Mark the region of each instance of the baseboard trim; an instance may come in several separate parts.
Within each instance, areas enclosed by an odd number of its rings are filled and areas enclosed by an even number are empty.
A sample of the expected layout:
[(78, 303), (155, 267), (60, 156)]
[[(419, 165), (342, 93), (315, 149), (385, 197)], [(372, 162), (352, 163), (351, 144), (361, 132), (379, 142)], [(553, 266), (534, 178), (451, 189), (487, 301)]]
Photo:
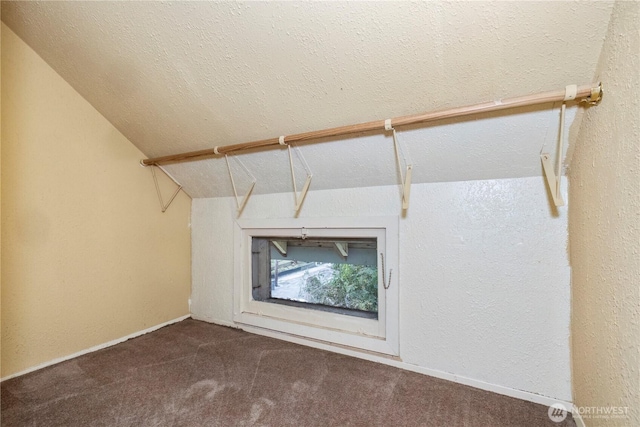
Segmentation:
[(494, 384), (438, 370), (423, 367), (404, 362), (400, 359), (385, 357), (372, 353), (366, 353), (311, 340), (260, 328), (226, 322), (220, 322), (209, 320), (204, 320), (226, 326), (239, 327), (248, 332), (266, 336), (337, 353), (384, 364), (425, 375), (465, 385), (487, 391), (547, 406), (557, 403), (561, 403), (568, 408), (573, 408), (572, 402)]
[(242, 329), (239, 325), (231, 321), (210, 318), (205, 316), (200, 316), (192, 314), (191, 317), (195, 320), (203, 321), (208, 323), (212, 323), (217, 325), (224, 326), (236, 329)]
[(41, 369), (50, 366), (96, 351), (106, 348), (154, 331), (161, 328), (181, 321), (192, 316), (189, 314), (151, 327), (128, 335), (111, 341), (88, 348), (72, 354), (51, 360), (10, 375), (0, 379), (1, 382), (33, 372)]

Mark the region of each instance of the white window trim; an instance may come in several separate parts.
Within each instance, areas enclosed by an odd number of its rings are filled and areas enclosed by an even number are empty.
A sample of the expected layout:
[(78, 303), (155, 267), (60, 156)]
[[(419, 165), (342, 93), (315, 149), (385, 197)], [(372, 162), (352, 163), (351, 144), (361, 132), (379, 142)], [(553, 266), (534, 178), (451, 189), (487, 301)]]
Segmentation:
[[(399, 356), (399, 278), (398, 217), (270, 219), (243, 219), (236, 221), (234, 229), (235, 252), (234, 303), (233, 321), (238, 323), (311, 339), (394, 356)], [(378, 241), (378, 253), (384, 252), (385, 273), (379, 267), (378, 320), (253, 300), (252, 296), (251, 253), (251, 237), (282, 236), (300, 236), (303, 231), (310, 237), (336, 237), (336, 231), (342, 231), (346, 237), (376, 237)], [(388, 278), (392, 269), (391, 284), (387, 290), (382, 286), (383, 274)]]

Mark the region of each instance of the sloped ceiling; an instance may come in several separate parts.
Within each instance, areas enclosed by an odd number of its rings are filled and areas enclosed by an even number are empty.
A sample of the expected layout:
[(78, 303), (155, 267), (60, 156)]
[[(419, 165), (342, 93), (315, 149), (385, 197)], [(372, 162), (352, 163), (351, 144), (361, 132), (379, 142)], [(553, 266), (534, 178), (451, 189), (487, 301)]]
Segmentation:
[[(612, 9), (612, 2), (431, 2), (2, 2), (1, 19), (49, 63), (65, 79), (150, 158), (158, 156), (445, 108), (562, 88), (568, 84), (586, 84), (596, 80), (594, 72)], [(398, 135), (415, 167), (414, 182), (500, 178), (542, 175), (538, 153), (545, 142), (552, 152), (557, 137), (558, 106), (547, 106), (399, 130)], [(387, 134), (371, 134), (299, 146), (314, 175), (312, 189), (398, 184), (392, 137)], [(224, 157), (167, 166), (193, 198), (232, 195)], [(257, 180), (256, 193), (284, 192), (292, 189), (286, 149), (275, 149), (238, 155)], [(249, 181), (238, 164), (232, 161), (240, 192)], [(577, 107), (569, 109), (569, 121), (574, 118)], [(299, 169), (299, 182), (305, 173)]]

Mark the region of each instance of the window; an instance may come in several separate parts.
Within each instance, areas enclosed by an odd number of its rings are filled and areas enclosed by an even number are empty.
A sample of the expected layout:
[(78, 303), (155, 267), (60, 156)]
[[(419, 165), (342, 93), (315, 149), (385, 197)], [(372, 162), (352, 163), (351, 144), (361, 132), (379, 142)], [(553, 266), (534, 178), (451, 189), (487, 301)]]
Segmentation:
[(252, 296), (254, 300), (282, 304), (355, 316), (378, 319), (378, 309), (377, 239), (372, 238), (335, 238), (252, 237)]
[[(398, 324), (397, 217), (376, 217), (378, 218), (257, 220), (239, 220), (236, 229), (236, 267), (234, 299), (234, 322), (304, 337), (392, 355), (398, 355)], [(390, 271), (392, 283), (388, 283)]]

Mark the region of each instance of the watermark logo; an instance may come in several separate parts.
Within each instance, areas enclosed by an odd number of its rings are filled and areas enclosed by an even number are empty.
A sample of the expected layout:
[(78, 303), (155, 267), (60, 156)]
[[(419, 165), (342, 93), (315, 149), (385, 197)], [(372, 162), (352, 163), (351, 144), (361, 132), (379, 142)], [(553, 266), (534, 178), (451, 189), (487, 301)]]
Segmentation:
[[(628, 407), (606, 406), (597, 407), (595, 406), (577, 406), (573, 405), (571, 411), (575, 416), (578, 415), (583, 419), (629, 419), (629, 412)], [(570, 411), (561, 403), (555, 403), (548, 408), (548, 415), (549, 419), (556, 423), (561, 423), (566, 419)]]
[(559, 423), (563, 421), (567, 418), (568, 412), (567, 408), (563, 404), (559, 403), (555, 403), (548, 408), (548, 418), (554, 422)]
[(620, 406), (574, 406), (573, 412), (579, 414), (582, 419), (629, 419), (629, 408)]

